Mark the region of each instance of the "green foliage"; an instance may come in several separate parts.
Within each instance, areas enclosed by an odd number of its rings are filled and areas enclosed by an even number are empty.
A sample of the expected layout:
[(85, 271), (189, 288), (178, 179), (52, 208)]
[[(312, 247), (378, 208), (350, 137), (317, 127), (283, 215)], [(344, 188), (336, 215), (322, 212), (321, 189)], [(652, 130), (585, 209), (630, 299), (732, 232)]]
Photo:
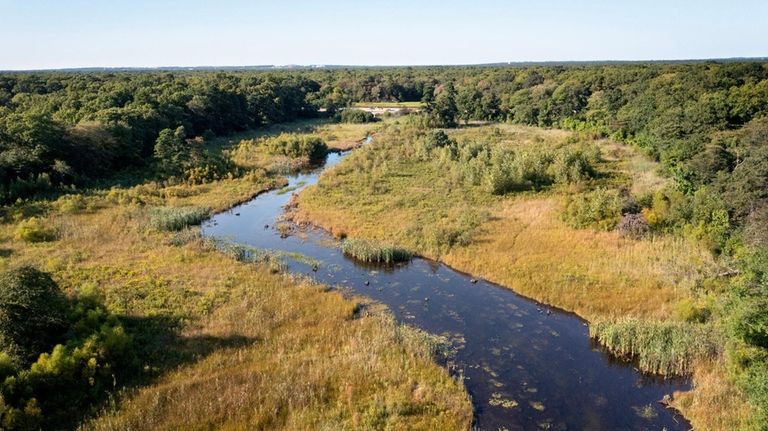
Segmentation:
[(391, 264), (408, 261), (413, 257), (409, 251), (390, 245), (377, 244), (370, 241), (359, 239), (346, 239), (341, 243), (342, 252), (346, 255), (354, 258), (357, 260), (368, 263), (376, 263)]
[(691, 373), (693, 363), (698, 359), (716, 357), (722, 342), (711, 326), (678, 322), (659, 322), (631, 319), (623, 319), (616, 321), (600, 321), (590, 324), (590, 336), (594, 338), (614, 354), (633, 360), (637, 360), (640, 368), (645, 371), (665, 375), (685, 375)]
[(188, 227), (197, 225), (210, 217), (210, 208), (188, 206), (190, 207), (158, 207), (150, 210), (150, 219), (149, 223), (152, 228), (163, 231), (180, 231)]
[(54, 281), (48, 275), (30, 267), (22, 267), (0, 275), (0, 350), (11, 357), (18, 365), (27, 365), (45, 351), (61, 340), (67, 328), (66, 319), (67, 307), (65, 298)]
[(15, 232), (16, 238), (27, 242), (33, 243), (55, 241), (58, 237), (58, 229), (54, 226), (51, 225), (50, 221), (40, 217), (31, 217), (20, 222), (17, 226)]
[(370, 112), (365, 111), (358, 109), (352, 109), (348, 108), (336, 113), (334, 118), (337, 122), (346, 123), (359, 124), (375, 122), (377, 120), (375, 116)]
[[(0, 75), (0, 97), (8, 102), (0, 104), (0, 201), (9, 202), (70, 184), (88, 184), (91, 179), (109, 177), (119, 170), (144, 166), (154, 153), (164, 174), (181, 175), (188, 158), (186, 150), (200, 151), (199, 144), (185, 145), (181, 136), (224, 135), (254, 127), (316, 116), (317, 108), (311, 101), (320, 90), (319, 83), (302, 77), (277, 74), (177, 74), (159, 73), (97, 74), (42, 73)], [(177, 133), (180, 127), (184, 127), (184, 133)]]
[(184, 127), (180, 126), (174, 130), (170, 129), (165, 129), (161, 130), (154, 146), (154, 156), (162, 171), (170, 175), (179, 175), (188, 164), (191, 155), (186, 138), (186, 132)]
[(739, 301), (737, 306), (732, 311), (733, 313), (730, 319), (731, 323), (730, 327), (735, 337), (748, 345), (759, 347), (764, 349), (768, 349), (768, 298), (758, 297), (745, 300)]
[(435, 89), (435, 97), (428, 102), (425, 109), (427, 126), (439, 128), (449, 128), (457, 126), (458, 111), (455, 100), (456, 94), (453, 84), (450, 82), (439, 88)]
[(322, 160), (326, 155), (328, 151), (328, 147), (320, 137), (314, 136), (307, 136), (291, 134), (281, 134), (280, 136), (266, 140), (263, 145), (266, 146), (268, 153), (293, 158), (305, 158), (312, 162), (317, 162)]
[(623, 201), (618, 191), (613, 189), (607, 189), (601, 187), (592, 191), (568, 197), (565, 201), (563, 207), (561, 214), (562, 219), (572, 226), (578, 228), (585, 228), (589, 227), (601, 230), (611, 230), (620, 222), (622, 214)]
[[(100, 297), (92, 290), (83, 291), (69, 303), (48, 275), (28, 267), (4, 273), (0, 279), (0, 316), (2, 331), (0, 338), (3, 351), (0, 355), (0, 374), (5, 378), (0, 387), (0, 423), (4, 429), (14, 430), (70, 428), (89, 406), (102, 399), (108, 391), (113, 391), (118, 381), (136, 371), (136, 362), (132, 347), (132, 337), (126, 333), (120, 321), (102, 306)], [(24, 360), (13, 360), (20, 355)]]

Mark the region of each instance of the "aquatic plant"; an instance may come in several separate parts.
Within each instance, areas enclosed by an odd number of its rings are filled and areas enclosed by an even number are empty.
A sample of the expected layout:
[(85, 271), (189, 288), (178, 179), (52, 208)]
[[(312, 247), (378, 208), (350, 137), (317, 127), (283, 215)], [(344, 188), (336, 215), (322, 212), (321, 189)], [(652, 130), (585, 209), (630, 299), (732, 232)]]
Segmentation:
[(390, 245), (382, 244), (378, 244), (370, 241), (359, 239), (347, 239), (342, 242), (341, 248), (344, 254), (363, 262), (372, 263), (381, 263), (390, 264), (408, 261), (412, 258), (412, 253), (404, 249)]
[(189, 206), (187, 207), (163, 207), (153, 208), (150, 212), (150, 226), (155, 229), (163, 231), (178, 231), (188, 227), (199, 224), (210, 216), (210, 209), (205, 207)]
[(638, 361), (638, 367), (644, 371), (664, 375), (689, 375), (693, 370), (693, 363), (698, 359), (711, 358), (719, 355), (719, 346), (723, 345), (718, 333), (709, 325), (705, 325), (682, 322), (664, 321), (651, 321), (628, 318), (614, 321), (597, 321), (590, 324), (590, 336), (595, 339), (612, 353), (618, 356)]

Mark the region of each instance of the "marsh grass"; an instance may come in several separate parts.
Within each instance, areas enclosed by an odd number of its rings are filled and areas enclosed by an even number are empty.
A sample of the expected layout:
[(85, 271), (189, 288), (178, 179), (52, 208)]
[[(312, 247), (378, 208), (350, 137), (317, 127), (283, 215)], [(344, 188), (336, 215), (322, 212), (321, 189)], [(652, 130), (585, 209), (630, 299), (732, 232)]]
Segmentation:
[[(285, 182), (265, 174), (264, 166), (256, 166), (245, 175), (197, 185), (164, 185), (157, 182), (90, 192), (87, 199), (91, 209), (84, 211), (37, 203), (6, 208), (0, 234), (7, 257), (0, 259), (0, 271), (28, 264), (48, 272), (66, 292), (75, 292), (85, 286), (98, 291), (108, 309), (133, 323), (134, 344), (142, 346), (140, 385), (122, 389), (118, 380), (114, 399), (94, 408), (93, 415), (80, 428), (98, 430), (201, 429), (468, 429), (472, 416), (471, 405), (461, 384), (433, 362), (432, 350), (423, 338), (398, 325), (386, 311), (358, 313), (360, 300), (286, 274), (277, 274), (267, 265), (250, 263), (249, 250), (231, 250), (229, 255), (205, 243), (194, 226), (179, 230), (147, 229), (151, 216), (147, 206), (165, 208), (208, 208), (217, 213)], [(40, 215), (60, 230), (57, 241), (31, 244), (13, 236), (22, 220)], [(185, 216), (169, 225), (175, 226), (193, 223)]]
[(640, 369), (647, 372), (663, 375), (690, 375), (693, 371), (693, 365), (699, 361), (716, 359), (719, 355), (723, 340), (710, 325), (706, 325), (671, 321), (653, 321), (634, 319), (623, 319), (612, 321), (597, 321), (590, 324), (590, 335), (614, 355), (632, 360), (636, 360)]
[(152, 208), (149, 212), (150, 217), (149, 224), (154, 229), (162, 231), (180, 231), (191, 226), (198, 225), (211, 216), (211, 211), (208, 207), (186, 206), (184, 207), (164, 207)]
[(341, 245), (342, 252), (346, 255), (365, 263), (376, 263), (391, 264), (410, 261), (413, 256), (412, 253), (407, 250), (393, 246), (394, 245), (376, 243), (371, 241), (359, 239), (345, 239)]

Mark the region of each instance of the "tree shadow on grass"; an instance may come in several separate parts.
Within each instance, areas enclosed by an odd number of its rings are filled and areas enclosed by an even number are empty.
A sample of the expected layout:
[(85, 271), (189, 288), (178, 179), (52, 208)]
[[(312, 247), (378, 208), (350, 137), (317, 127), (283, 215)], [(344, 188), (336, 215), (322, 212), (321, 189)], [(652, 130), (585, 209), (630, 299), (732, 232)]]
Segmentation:
[(143, 317), (122, 315), (119, 319), (124, 329), (132, 338), (133, 360), (115, 380), (115, 385), (110, 391), (105, 391), (98, 401), (85, 408), (74, 411), (72, 415), (59, 416), (51, 423), (52, 429), (73, 429), (104, 412), (120, 406), (121, 399), (114, 400), (113, 394), (131, 394), (145, 386), (150, 385), (165, 375), (186, 365), (195, 363), (220, 350), (240, 348), (252, 345), (259, 342), (259, 338), (234, 335), (221, 337), (209, 335), (181, 336), (183, 324), (181, 318), (170, 316), (155, 316)]

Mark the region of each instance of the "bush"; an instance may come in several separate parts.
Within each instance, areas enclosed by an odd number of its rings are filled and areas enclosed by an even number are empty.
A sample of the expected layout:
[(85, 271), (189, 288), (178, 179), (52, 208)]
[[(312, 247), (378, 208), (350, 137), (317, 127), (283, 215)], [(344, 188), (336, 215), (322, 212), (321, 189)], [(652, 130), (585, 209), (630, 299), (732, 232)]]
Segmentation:
[(633, 239), (641, 239), (648, 235), (650, 231), (650, 227), (643, 214), (625, 214), (618, 224), (616, 228), (621, 235)]
[(58, 238), (58, 230), (49, 224), (51, 223), (41, 217), (32, 217), (19, 223), (15, 231), (15, 237), (26, 242), (34, 243), (54, 241)]
[(585, 228), (590, 227), (602, 230), (611, 230), (620, 222), (623, 205), (622, 200), (618, 191), (604, 188), (599, 188), (592, 191), (571, 197), (567, 198), (563, 207), (561, 218), (573, 227), (580, 228)]
[(20, 365), (25, 365), (33, 361), (43, 352), (48, 350), (61, 339), (67, 329), (66, 317), (67, 309), (66, 299), (50, 276), (31, 267), (23, 267), (5, 273), (0, 276), (0, 350), (10, 356)]
[(356, 239), (347, 239), (342, 242), (342, 250), (345, 255), (355, 258), (357, 260), (368, 263), (379, 263), (390, 264), (409, 261), (412, 257), (412, 253), (406, 250), (389, 245), (383, 245), (364, 240)]
[(339, 122), (346, 123), (360, 124), (374, 122), (377, 120), (373, 114), (369, 112), (357, 109), (345, 109), (341, 111), (336, 113), (334, 119)]
[(732, 314), (731, 321), (731, 328), (733, 333), (737, 338), (750, 345), (768, 349), (768, 299), (759, 298), (751, 298), (748, 300), (743, 300)]
[(163, 231), (179, 231), (191, 226), (197, 225), (201, 223), (205, 220), (210, 217), (210, 209), (202, 207), (197, 207), (192, 206), (188, 207), (165, 207), (153, 208), (150, 212), (150, 226), (155, 229)]
[[(3, 378), (0, 388), (2, 407), (0, 420), (2, 428), (11, 430), (54, 429), (72, 429), (92, 404), (104, 399), (108, 393), (115, 390), (117, 384), (138, 370), (138, 362), (132, 348), (132, 336), (126, 333), (119, 319), (107, 311), (99, 297), (91, 292), (82, 292), (67, 307), (67, 313), (46, 311), (48, 316), (64, 321), (68, 329), (66, 338), (61, 344), (45, 346), (45, 351), (28, 367), (20, 367), (9, 361), (8, 355), (0, 355), (0, 372)], [(42, 273), (32, 272), (36, 278), (41, 278), (47, 289), (58, 289), (54, 283)], [(49, 308), (53, 302), (64, 302), (60, 300), (48, 300)]]
[(328, 151), (328, 147), (322, 139), (316, 136), (311, 136), (289, 135), (284, 134), (277, 137), (265, 141), (267, 152), (273, 155), (280, 155), (292, 158), (306, 158), (312, 162), (321, 161), (326, 155)]

